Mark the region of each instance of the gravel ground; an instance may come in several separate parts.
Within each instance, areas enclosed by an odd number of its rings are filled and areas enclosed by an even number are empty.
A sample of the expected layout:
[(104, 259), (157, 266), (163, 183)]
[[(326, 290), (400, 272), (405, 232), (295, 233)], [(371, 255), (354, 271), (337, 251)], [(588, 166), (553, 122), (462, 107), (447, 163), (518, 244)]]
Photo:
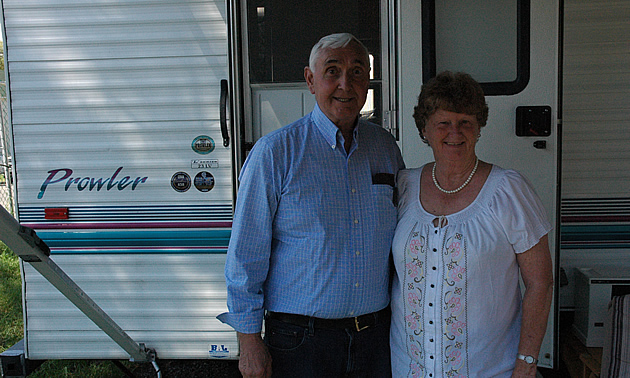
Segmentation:
[[(238, 361), (234, 360), (158, 360), (157, 362), (162, 374), (162, 378), (240, 378), (242, 377), (238, 370)], [(157, 374), (152, 364), (143, 363), (132, 370), (134, 378), (156, 378)]]

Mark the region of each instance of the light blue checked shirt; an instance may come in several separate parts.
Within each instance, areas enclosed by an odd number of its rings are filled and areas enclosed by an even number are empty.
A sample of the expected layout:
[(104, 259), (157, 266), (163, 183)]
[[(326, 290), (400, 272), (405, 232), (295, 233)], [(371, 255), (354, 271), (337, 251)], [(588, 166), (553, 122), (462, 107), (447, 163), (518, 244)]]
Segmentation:
[(228, 313), (220, 314), (218, 318), (243, 334), (261, 332), (264, 310), (328, 318), (352, 317), (380, 310), (389, 304), (389, 255), (397, 218), (394, 185), (373, 183), (375, 173), (388, 173), (391, 178), (405, 165), (393, 136), (381, 127), (361, 120), (355, 129), (350, 154), (346, 153), (341, 132), (316, 106), (314, 111), (297, 121), (260, 139), (255, 145), (243, 166), (225, 272), (228, 290)]

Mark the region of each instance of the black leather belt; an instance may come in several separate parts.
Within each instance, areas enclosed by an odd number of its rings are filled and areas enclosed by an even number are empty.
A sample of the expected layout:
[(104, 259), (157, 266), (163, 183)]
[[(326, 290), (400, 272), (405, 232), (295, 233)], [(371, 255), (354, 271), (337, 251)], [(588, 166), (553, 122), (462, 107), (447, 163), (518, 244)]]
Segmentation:
[(370, 327), (383, 323), (388, 322), (390, 318), (390, 309), (387, 307), (379, 311), (355, 317), (336, 319), (326, 319), (294, 314), (267, 311), (267, 319), (272, 319), (295, 325), (302, 327), (309, 327), (312, 320), (313, 328), (326, 329), (353, 329), (357, 331), (361, 331)]

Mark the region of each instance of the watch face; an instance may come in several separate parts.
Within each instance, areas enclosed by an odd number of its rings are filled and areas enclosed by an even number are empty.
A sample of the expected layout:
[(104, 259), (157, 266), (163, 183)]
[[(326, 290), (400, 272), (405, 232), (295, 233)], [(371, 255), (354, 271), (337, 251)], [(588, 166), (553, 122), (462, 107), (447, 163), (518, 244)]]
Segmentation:
[(534, 364), (538, 362), (533, 356), (527, 355), (518, 354), (517, 357), (525, 362), (529, 364)]

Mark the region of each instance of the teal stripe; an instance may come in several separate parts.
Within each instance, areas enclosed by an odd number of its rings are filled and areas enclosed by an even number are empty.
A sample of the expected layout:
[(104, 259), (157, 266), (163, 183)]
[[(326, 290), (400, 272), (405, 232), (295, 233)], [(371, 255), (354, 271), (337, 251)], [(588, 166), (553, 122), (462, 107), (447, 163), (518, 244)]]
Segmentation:
[(630, 247), (630, 225), (623, 225), (582, 224), (578, 225), (562, 225), (561, 230), (561, 246), (564, 248), (591, 248), (595, 249), (610, 248), (626, 248)]
[[(186, 229), (184, 230), (143, 230), (75, 231), (71, 232), (57, 231), (37, 231), (37, 235), (50, 247), (58, 253), (65, 248), (71, 249), (82, 248), (88, 249), (93, 248), (117, 250), (123, 249), (131, 253), (139, 251), (145, 252), (152, 247), (155, 252), (163, 253), (168, 251), (159, 252), (162, 247), (175, 247), (185, 251), (187, 247), (216, 247), (206, 249), (214, 252), (218, 250), (227, 249), (231, 233), (231, 229), (206, 229), (194, 230)], [(89, 250), (84, 253), (93, 253)]]

